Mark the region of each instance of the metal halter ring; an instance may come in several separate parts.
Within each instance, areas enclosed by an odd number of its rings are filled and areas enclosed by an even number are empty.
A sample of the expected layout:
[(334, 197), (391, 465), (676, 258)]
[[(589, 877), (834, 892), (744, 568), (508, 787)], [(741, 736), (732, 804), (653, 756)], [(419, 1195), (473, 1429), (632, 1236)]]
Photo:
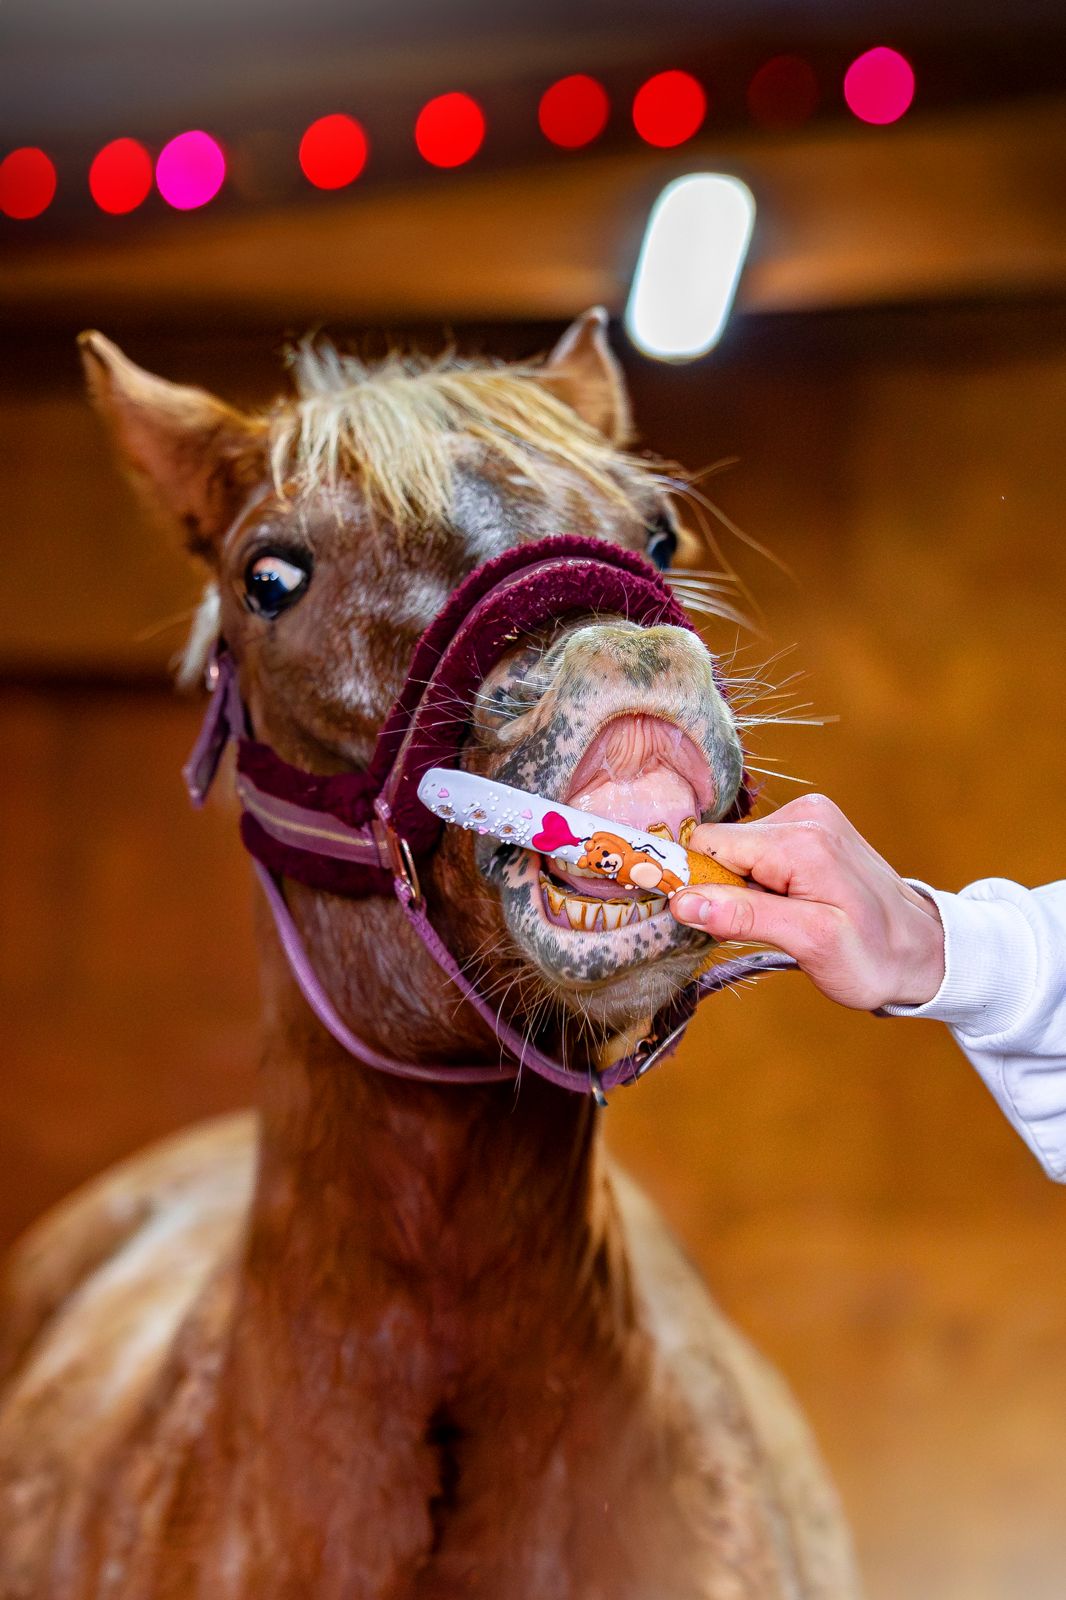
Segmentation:
[(402, 882), (407, 890), (411, 907), (417, 910), (422, 904), (422, 894), (418, 875), (412, 851), (408, 841), (403, 837), (388, 823), (383, 823), (382, 827), (390, 866), (394, 876)]

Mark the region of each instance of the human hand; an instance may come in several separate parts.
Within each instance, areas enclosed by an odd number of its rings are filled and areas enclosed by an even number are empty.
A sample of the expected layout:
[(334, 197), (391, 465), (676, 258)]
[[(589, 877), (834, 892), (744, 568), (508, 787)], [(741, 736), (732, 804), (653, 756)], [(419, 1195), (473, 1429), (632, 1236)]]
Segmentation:
[(885, 1004), (920, 1005), (933, 998), (944, 977), (944, 932), (935, 904), (906, 884), (826, 796), (808, 795), (786, 804), (767, 819), (739, 824), (708, 824), (695, 829), (687, 845), (752, 880), (751, 889), (713, 885), (684, 888), (670, 899), (675, 918), (720, 940), (766, 943), (792, 955), (825, 996), (851, 1008), (874, 1010)]

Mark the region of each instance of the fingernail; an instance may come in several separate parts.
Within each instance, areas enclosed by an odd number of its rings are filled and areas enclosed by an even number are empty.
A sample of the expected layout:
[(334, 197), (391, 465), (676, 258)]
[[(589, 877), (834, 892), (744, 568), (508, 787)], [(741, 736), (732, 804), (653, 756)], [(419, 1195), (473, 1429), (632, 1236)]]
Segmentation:
[(690, 924), (705, 924), (709, 919), (712, 908), (711, 902), (703, 895), (692, 892), (682, 892), (676, 896), (673, 905), (674, 914), (681, 920)]

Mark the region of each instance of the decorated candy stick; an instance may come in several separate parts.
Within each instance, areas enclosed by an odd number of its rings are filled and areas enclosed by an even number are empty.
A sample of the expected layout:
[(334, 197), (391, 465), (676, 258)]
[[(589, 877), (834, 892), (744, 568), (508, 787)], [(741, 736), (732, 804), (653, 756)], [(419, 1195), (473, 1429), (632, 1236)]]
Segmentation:
[(718, 883), (741, 886), (745, 880), (710, 858), (665, 838), (478, 776), (452, 769), (430, 768), (418, 786), (419, 797), (429, 810), (445, 821), (567, 863), (623, 886), (671, 896), (687, 884)]

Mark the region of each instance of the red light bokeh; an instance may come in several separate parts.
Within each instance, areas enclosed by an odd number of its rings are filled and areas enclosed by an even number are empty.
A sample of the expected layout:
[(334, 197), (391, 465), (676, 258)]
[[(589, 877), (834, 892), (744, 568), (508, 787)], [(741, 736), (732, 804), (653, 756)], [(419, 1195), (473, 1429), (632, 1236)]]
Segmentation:
[(645, 142), (660, 148), (671, 148), (682, 144), (694, 135), (703, 123), (707, 109), (707, 97), (701, 84), (688, 73), (678, 70), (668, 70), (655, 75), (644, 83), (634, 98), (632, 113), (635, 130)]
[(808, 62), (799, 57), (788, 55), (779, 55), (765, 62), (753, 76), (747, 90), (748, 109), (754, 121), (765, 127), (796, 127), (807, 121), (818, 107), (819, 87), (814, 71)]
[(876, 47), (866, 52), (851, 63), (844, 78), (844, 97), (849, 108), (857, 118), (873, 125), (888, 125), (900, 119), (912, 104), (915, 91), (915, 76), (909, 62), (899, 52), (887, 47)]
[(144, 146), (134, 139), (124, 137), (111, 141), (100, 150), (90, 166), (88, 182), (92, 198), (102, 211), (112, 215), (128, 214), (142, 204), (151, 189), (153, 173), (152, 159)]
[(26, 220), (37, 217), (47, 209), (55, 195), (57, 184), (56, 167), (45, 152), (35, 147), (23, 147), (10, 152), (0, 164), (0, 212), (13, 219)]
[(574, 74), (557, 81), (546, 90), (539, 104), (538, 119), (541, 130), (548, 140), (564, 149), (577, 149), (590, 143), (602, 133), (608, 119), (609, 101), (606, 91), (596, 79), (584, 74)]
[(368, 154), (368, 141), (362, 126), (349, 115), (338, 113), (324, 116), (313, 122), (304, 133), (299, 148), (299, 164), (308, 181), (320, 189), (331, 190), (342, 188), (353, 182), (365, 168)]
[(453, 92), (434, 97), (422, 109), (415, 124), (415, 142), (420, 154), (428, 163), (443, 168), (452, 168), (468, 162), (481, 147), (485, 133), (485, 118), (476, 101), (466, 93)]

